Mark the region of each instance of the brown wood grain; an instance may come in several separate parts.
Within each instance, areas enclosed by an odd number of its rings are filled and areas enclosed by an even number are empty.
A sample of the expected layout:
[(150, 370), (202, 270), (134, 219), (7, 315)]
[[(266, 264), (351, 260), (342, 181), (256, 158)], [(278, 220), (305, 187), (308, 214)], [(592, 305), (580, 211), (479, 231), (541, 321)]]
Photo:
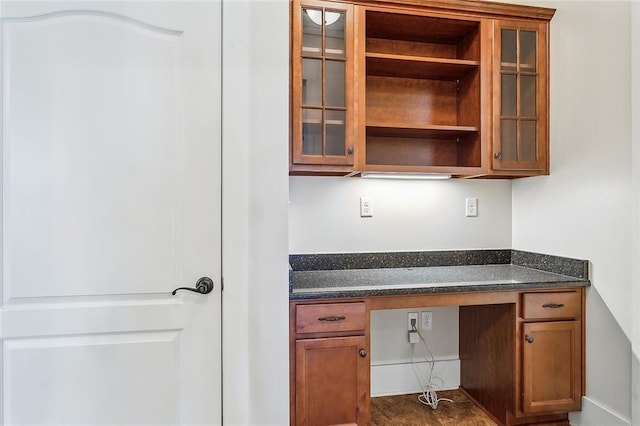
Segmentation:
[(582, 308), (581, 292), (578, 290), (574, 291), (534, 293), (525, 293), (521, 296), (523, 297), (522, 316), (525, 319), (554, 319), (571, 318), (580, 319)]
[(456, 45), (465, 39), (467, 35), (477, 30), (478, 25), (476, 21), (461, 19), (451, 19), (415, 14), (387, 13), (375, 11), (369, 11), (366, 17), (366, 31), (367, 37), (397, 40), (446, 44)]
[(362, 336), (352, 336), (352, 337), (297, 340), (296, 346), (296, 426), (313, 425), (362, 424), (368, 421), (363, 415), (368, 416), (369, 396), (369, 356), (360, 356), (360, 351), (366, 348), (366, 338)]
[[(552, 321), (523, 323), (523, 334), (525, 339), (522, 343), (523, 347), (522, 373), (523, 377), (523, 412), (530, 413), (572, 411), (580, 410), (581, 406), (582, 375), (581, 366), (581, 321)], [(527, 338), (531, 338), (531, 342), (527, 342)]]
[(515, 334), (515, 304), (502, 304), (500, 305), (485, 305), (460, 307), (459, 316), (460, 385), (463, 389), (504, 424), (506, 420), (507, 412), (513, 409), (514, 404)]
[(386, 122), (393, 122), (420, 125), (457, 125), (457, 86), (455, 82), (451, 81), (398, 78), (390, 77), (366, 76), (366, 121), (375, 123)]
[(365, 330), (368, 322), (366, 307), (365, 302), (356, 302), (352, 303), (330, 303), (303, 305), (297, 305), (295, 316), (296, 324), (296, 333), (313, 333), (330, 332), (361, 331)]
[(468, 74), (476, 72), (480, 62), (475, 61), (456, 59), (447, 59), (432, 57), (410, 56), (403, 54), (373, 53), (366, 53), (366, 59), (367, 75), (372, 76), (383, 76), (403, 78), (424, 79), (451, 81), (455, 81), (464, 77)]

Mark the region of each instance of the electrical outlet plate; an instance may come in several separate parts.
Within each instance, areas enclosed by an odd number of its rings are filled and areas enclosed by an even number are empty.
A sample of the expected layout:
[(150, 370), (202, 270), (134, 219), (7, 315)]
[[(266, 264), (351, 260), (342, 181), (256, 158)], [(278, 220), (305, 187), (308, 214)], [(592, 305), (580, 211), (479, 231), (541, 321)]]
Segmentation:
[(363, 217), (372, 217), (373, 215), (373, 202), (372, 197), (367, 196), (363, 196), (361, 197), (360, 198), (360, 216)]
[(408, 314), (407, 325), (407, 329), (408, 331), (412, 331), (413, 329), (411, 324), (413, 319), (415, 322), (416, 331), (418, 328), (418, 313), (416, 312), (409, 312)]
[(421, 328), (424, 330), (431, 330), (432, 328), (432, 322), (433, 318), (432, 313), (431, 311), (423, 311), (422, 314), (422, 323)]
[(477, 198), (473, 197), (469, 197), (465, 199), (465, 213), (467, 217), (477, 217), (478, 215), (478, 211)]

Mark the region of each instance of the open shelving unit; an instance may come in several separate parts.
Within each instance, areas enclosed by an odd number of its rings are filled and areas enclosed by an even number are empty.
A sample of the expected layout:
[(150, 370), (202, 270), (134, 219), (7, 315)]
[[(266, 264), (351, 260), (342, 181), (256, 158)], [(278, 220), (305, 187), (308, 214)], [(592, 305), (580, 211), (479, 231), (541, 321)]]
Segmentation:
[(361, 91), (365, 99), (364, 126), (364, 147), (360, 164), (363, 170), (384, 171), (388, 170), (437, 172), (443, 167), (463, 170), (481, 167), (480, 104), (480, 21), (446, 18), (372, 10), (366, 10), (364, 36), (366, 41), (364, 56), (365, 77)]

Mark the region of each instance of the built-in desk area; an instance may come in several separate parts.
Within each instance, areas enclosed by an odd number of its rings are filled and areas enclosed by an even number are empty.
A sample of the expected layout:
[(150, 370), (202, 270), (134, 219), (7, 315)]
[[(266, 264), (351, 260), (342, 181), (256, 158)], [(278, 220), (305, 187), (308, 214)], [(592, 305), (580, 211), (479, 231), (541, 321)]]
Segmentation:
[(478, 250), (470, 251), (299, 255), (290, 255), (290, 298), (291, 424), (297, 425), (370, 424), (370, 312), (375, 310), (446, 306), (459, 306), (460, 388), (498, 423), (508, 425), (537, 424), (568, 424), (568, 412), (580, 410), (584, 386), (584, 292), (589, 283), (587, 261), (571, 259), (513, 250)]

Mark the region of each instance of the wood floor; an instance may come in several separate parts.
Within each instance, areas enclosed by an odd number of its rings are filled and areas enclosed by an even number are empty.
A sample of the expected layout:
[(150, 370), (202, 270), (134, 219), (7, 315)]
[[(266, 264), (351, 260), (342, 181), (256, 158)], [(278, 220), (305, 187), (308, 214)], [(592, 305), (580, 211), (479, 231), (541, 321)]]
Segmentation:
[(419, 402), (417, 394), (386, 397), (371, 398), (371, 426), (409, 426), (426, 425), (435, 426), (444, 425), (451, 426), (455, 425), (482, 426), (493, 426), (497, 425), (489, 417), (459, 390), (452, 391), (438, 391), (438, 398), (451, 398), (455, 403), (441, 401), (435, 410)]

